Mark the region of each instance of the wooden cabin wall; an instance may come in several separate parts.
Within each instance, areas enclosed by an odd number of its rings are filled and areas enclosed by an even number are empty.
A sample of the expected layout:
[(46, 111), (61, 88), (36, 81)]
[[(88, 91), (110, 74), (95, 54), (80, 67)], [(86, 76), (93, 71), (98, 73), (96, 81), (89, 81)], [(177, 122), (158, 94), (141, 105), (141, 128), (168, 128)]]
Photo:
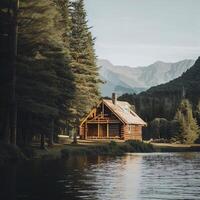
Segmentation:
[[(142, 140), (142, 126), (140, 125), (123, 125), (122, 123), (115, 115), (106, 105), (102, 104), (99, 107), (92, 111), (90, 115), (85, 122), (80, 128), (80, 136), (82, 139), (93, 138), (108, 138), (106, 137), (113, 138), (119, 138), (123, 140)], [(112, 121), (112, 123), (108, 123), (108, 121)], [(86, 129), (87, 126), (87, 131)]]
[(137, 140), (143, 141), (142, 140), (142, 126), (140, 125), (131, 125), (132, 129), (131, 127), (132, 133), (134, 135), (134, 139)]
[[(109, 137), (113, 138), (118, 137), (121, 139), (126, 140), (138, 140), (142, 141), (142, 126), (140, 125), (127, 125), (113, 124), (109, 124)], [(87, 125), (87, 129), (86, 131), (85, 126), (80, 127), (80, 138), (82, 139), (86, 139), (85, 136), (87, 130), (87, 137), (93, 138), (91, 137), (98, 138), (98, 125), (96, 124), (89, 124)], [(106, 138), (107, 136), (107, 129), (106, 124), (101, 124), (99, 127), (99, 137), (102, 138)]]
[(142, 141), (142, 126), (140, 125), (125, 125), (122, 127), (123, 139), (126, 140), (138, 140)]

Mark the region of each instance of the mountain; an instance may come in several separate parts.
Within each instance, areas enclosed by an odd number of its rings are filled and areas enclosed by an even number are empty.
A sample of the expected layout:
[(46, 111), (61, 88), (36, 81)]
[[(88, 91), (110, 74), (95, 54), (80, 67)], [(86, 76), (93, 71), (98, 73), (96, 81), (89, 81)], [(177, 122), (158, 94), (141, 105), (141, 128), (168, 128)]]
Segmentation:
[(121, 100), (127, 100), (130, 104), (134, 104), (136, 108), (138, 113), (145, 119), (149, 122), (155, 118), (165, 118), (170, 120), (174, 118), (174, 115), (180, 102), (183, 98), (187, 98), (192, 103), (194, 111), (197, 104), (200, 99), (200, 56), (196, 61), (192, 67), (185, 72), (179, 77), (175, 79), (164, 84), (152, 87), (146, 91), (141, 93), (137, 95), (125, 94), (120, 97)]
[(126, 93), (138, 93), (144, 91), (153, 86), (159, 85), (160, 84), (165, 83), (178, 77), (193, 65), (195, 61), (193, 60), (183, 60), (179, 62), (173, 63), (169, 63), (158, 61), (148, 66), (144, 67), (136, 67), (120, 66), (116, 66), (107, 60), (99, 59), (98, 61), (98, 65), (100, 68), (100, 74), (101, 78), (105, 83), (101, 88), (102, 96), (109, 96), (114, 91), (120, 95)]
[(163, 93), (163, 92), (168, 93), (175, 93), (179, 91), (181, 91), (181, 95), (183, 95), (193, 100), (198, 100), (198, 99), (200, 96), (200, 57), (199, 57), (191, 68), (190, 68), (179, 77), (167, 83), (163, 84), (153, 87), (146, 91), (147, 94), (153, 95), (157, 95)]

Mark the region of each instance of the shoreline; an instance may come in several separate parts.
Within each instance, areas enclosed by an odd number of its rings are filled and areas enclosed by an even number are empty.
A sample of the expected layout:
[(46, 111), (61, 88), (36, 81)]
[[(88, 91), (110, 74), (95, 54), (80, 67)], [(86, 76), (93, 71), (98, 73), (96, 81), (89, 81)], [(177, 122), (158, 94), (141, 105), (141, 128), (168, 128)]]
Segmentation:
[(44, 153), (45, 150), (37, 150), (37, 158), (48, 158), (48, 156), (64, 158), (71, 156), (78, 156), (99, 155), (122, 155), (126, 153), (147, 153), (158, 152), (162, 153), (169, 152), (200, 152), (200, 144), (190, 144), (192, 145), (185, 144), (181, 144), (159, 143), (154, 143), (138, 142), (134, 143), (134, 141), (132, 144), (120, 141), (120, 142), (106, 141), (104, 144), (104, 141), (97, 142), (91, 141), (82, 143), (82, 141), (77, 144), (68, 144), (55, 146), (52, 148), (50, 148)]
[(33, 159), (48, 159), (49, 157), (56, 158), (67, 158), (71, 156), (79, 156), (102, 155), (115, 156), (122, 155), (126, 153), (133, 153), (131, 152), (137, 153), (135, 152), (143, 153), (154, 152), (155, 150), (151, 144), (143, 143), (145, 142), (135, 141), (129, 141), (125, 142), (121, 141), (90, 141), (84, 141), (80, 140), (77, 144), (58, 144), (47, 150), (42, 150), (36, 149), (36, 155)]
[(200, 144), (175, 144), (171, 143), (173, 144), (167, 143), (151, 143), (154, 147), (154, 148), (159, 150), (159, 152), (200, 152)]
[(34, 144), (30, 147), (25, 147), (21, 148), (17, 147), (14, 147), (10, 145), (0, 144), (0, 165), (8, 163), (14, 163), (23, 160), (47, 160), (66, 159), (72, 156), (92, 156), (90, 155), (96, 156), (101, 155), (114, 156), (123, 155), (127, 153), (147, 153), (158, 152), (162, 153), (169, 152), (200, 152), (200, 144), (194, 144), (190, 145), (186, 144), (180, 144), (158, 143), (151, 143), (136, 141), (132, 141), (132, 140), (124, 142), (125, 141), (93, 141), (95, 140), (89, 141), (84, 141), (80, 140), (77, 144), (70, 144), (70, 140), (68, 144), (55, 144), (51, 147), (44, 149), (40, 149), (38, 144)]

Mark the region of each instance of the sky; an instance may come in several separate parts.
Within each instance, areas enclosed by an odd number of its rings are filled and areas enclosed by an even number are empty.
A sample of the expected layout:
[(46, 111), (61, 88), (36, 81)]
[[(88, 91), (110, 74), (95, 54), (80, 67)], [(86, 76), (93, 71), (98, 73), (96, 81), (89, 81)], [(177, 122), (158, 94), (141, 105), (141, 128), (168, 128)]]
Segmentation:
[(93, 36), (97, 38), (95, 46), (97, 56), (100, 58), (109, 60), (116, 65), (125, 65), (134, 67), (139, 66), (145, 66), (153, 63), (157, 61), (174, 62), (186, 59), (196, 59), (200, 54), (200, 0), (85, 0), (85, 7), (87, 12), (89, 25), (94, 27), (91, 29)]

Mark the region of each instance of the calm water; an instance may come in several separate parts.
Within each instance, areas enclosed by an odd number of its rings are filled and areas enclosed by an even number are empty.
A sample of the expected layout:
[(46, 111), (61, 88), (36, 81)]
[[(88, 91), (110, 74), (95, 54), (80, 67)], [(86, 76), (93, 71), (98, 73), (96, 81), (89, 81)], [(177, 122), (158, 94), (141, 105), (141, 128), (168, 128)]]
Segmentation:
[(142, 199), (153, 200), (161, 199), (186, 200), (200, 199), (200, 153), (177, 153), (157, 154), (131, 154), (120, 157), (82, 157), (66, 160), (35, 162), (31, 162), (21, 165), (1, 168), (0, 175), (0, 190), (1, 200), (11, 200), (15, 199), (20, 200), (106, 200), (138, 200)]

